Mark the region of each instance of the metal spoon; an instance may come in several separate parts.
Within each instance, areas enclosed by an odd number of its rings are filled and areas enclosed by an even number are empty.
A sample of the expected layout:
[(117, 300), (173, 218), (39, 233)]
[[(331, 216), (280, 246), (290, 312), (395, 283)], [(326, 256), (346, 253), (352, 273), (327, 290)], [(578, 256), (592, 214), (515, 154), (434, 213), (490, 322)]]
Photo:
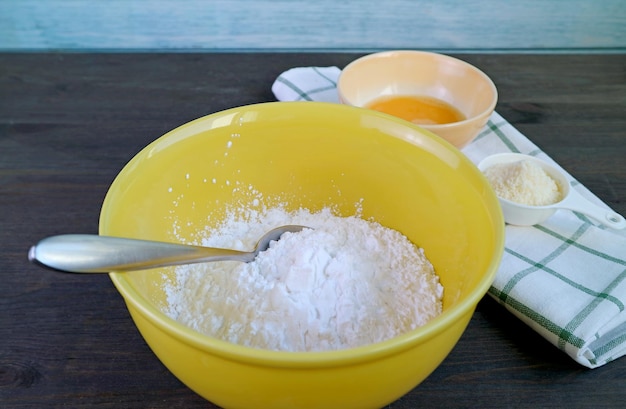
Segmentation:
[(254, 260), (259, 253), (268, 249), (271, 241), (278, 241), (284, 232), (297, 232), (308, 227), (296, 225), (286, 225), (271, 230), (260, 238), (252, 252), (246, 252), (228, 249), (214, 248), (161, 242), (95, 235), (70, 234), (54, 236), (43, 239), (35, 245), (30, 248), (28, 255), (30, 261), (55, 270), (77, 273), (106, 273), (114, 271), (127, 271), (147, 269), (157, 267), (217, 261), (233, 261), (250, 262)]

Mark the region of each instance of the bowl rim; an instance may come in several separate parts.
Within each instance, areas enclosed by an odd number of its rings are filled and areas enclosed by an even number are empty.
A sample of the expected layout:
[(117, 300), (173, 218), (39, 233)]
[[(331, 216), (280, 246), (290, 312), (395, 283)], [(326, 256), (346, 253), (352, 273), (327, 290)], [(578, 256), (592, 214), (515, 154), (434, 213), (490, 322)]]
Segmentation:
[(409, 56), (418, 58), (425, 56), (431, 56), (437, 59), (446, 60), (465, 67), (476, 73), (484, 80), (491, 90), (493, 94), (492, 100), (486, 109), (477, 114), (459, 121), (442, 124), (426, 124), (418, 125), (430, 130), (442, 130), (459, 127), (482, 118), (487, 117), (494, 111), (498, 100), (498, 91), (496, 86), (492, 79), (483, 71), (477, 67), (461, 59), (445, 54), (430, 51), (416, 50), (386, 50), (365, 55), (354, 60), (347, 64), (341, 71), (337, 83), (337, 91), (339, 99), (342, 103), (351, 106), (360, 107), (349, 102), (342, 91), (341, 83), (343, 78), (345, 79), (346, 70), (350, 69), (363, 62), (371, 59), (390, 58), (400, 56)]
[[(436, 336), (472, 312), (488, 290), (495, 278), (504, 251), (504, 220), (499, 204), (498, 211), (494, 216), (493, 224), (498, 229), (494, 239), (495, 254), (490, 261), (475, 288), (468, 296), (422, 326), (408, 332), (381, 342), (346, 349), (327, 351), (303, 352), (276, 351), (249, 347), (232, 343), (200, 333), (169, 317), (138, 292), (126, 277), (126, 272), (110, 272), (109, 277), (124, 299), (125, 303), (162, 331), (182, 342), (201, 350), (221, 357), (248, 364), (255, 364), (270, 367), (293, 368), (316, 368), (352, 365), (380, 359), (387, 356), (399, 353)], [(466, 162), (484, 183), (496, 204), (498, 199), (480, 170), (459, 150), (445, 140), (418, 126), (383, 113), (342, 104), (319, 102), (300, 101), (296, 102), (268, 102), (241, 106), (215, 112), (185, 123), (164, 134), (140, 150), (122, 169), (111, 185), (126, 171), (131, 168), (145, 154), (184, 127), (196, 125), (203, 121), (211, 121), (216, 118), (229, 115), (249, 109), (278, 106), (285, 110), (316, 106), (322, 109), (343, 110), (356, 112), (360, 115), (372, 115), (405, 127), (413, 128), (425, 137), (444, 147), (457, 157), (459, 161)], [(100, 230), (102, 228), (109, 196), (107, 191), (100, 215)], [(403, 138), (397, 137), (415, 146), (419, 146), (409, 137)]]

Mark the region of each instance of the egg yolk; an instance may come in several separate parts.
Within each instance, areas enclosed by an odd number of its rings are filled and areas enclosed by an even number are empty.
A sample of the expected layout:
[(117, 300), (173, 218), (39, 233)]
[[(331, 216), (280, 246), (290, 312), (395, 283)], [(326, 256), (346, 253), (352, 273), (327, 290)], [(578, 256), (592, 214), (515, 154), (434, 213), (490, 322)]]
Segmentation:
[(436, 98), (424, 96), (392, 96), (379, 98), (366, 105), (367, 108), (386, 113), (398, 117), (416, 124), (432, 125), (433, 124), (446, 124), (460, 121), (466, 118), (459, 110), (447, 103)]

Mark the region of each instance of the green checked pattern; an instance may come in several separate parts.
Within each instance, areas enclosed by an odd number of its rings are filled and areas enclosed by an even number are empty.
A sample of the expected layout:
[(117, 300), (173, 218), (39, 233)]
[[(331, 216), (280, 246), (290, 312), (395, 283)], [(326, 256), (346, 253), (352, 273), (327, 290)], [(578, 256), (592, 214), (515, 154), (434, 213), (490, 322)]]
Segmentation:
[[(560, 209), (543, 224), (530, 227), (506, 226), (505, 249), (498, 274), (488, 293), (512, 313), (577, 362), (589, 368), (599, 367), (626, 354), (626, 231), (616, 231), (599, 226), (583, 215)], [(300, 100), (338, 102), (335, 86), (340, 72), (336, 67), (301, 67), (287, 71), (278, 77), (272, 88), (279, 101)], [(495, 111), (485, 127), (471, 144), (462, 151), (476, 164), (488, 155), (504, 152), (515, 152), (534, 156), (559, 167), (555, 162)], [(593, 203), (605, 206), (598, 198), (570, 176), (570, 185)]]
[[(626, 354), (626, 233), (598, 226), (585, 216), (570, 211), (560, 210), (543, 224), (530, 227), (506, 226), (506, 238), (504, 255), (496, 278), (489, 292), (491, 296), (558, 348), (586, 367), (595, 368)], [(463, 151), (475, 164), (490, 154), (504, 152), (517, 152), (537, 157), (558, 166), (544, 153), (498, 114), (494, 113), (482, 133)], [(601, 201), (570, 176), (570, 185), (588, 199), (600, 205)]]
[(337, 81), (340, 71), (337, 67), (306, 67), (302, 68), (294, 68), (284, 73), (278, 77), (272, 87), (272, 90), (279, 100), (286, 101), (309, 101), (332, 102), (338, 102), (337, 91), (336, 92)]

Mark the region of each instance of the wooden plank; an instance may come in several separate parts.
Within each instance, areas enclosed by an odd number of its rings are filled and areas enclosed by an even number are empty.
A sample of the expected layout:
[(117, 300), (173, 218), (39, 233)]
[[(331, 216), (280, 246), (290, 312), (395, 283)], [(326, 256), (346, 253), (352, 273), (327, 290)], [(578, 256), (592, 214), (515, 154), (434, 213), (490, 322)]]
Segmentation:
[(245, 0), (187, 1), (163, 0), (157, 1), (135, 0), (0, 0), (0, 50), (198, 50), (202, 51), (227, 50), (372, 50), (400, 48), (483, 51), (513, 50), (518, 51), (626, 51), (626, 0), (606, 0), (594, 2), (587, 0), (521, 0), (515, 1), (483, 0), (477, 3), (460, 0), (389, 0), (384, 2), (371, 0), (316, 0)]

